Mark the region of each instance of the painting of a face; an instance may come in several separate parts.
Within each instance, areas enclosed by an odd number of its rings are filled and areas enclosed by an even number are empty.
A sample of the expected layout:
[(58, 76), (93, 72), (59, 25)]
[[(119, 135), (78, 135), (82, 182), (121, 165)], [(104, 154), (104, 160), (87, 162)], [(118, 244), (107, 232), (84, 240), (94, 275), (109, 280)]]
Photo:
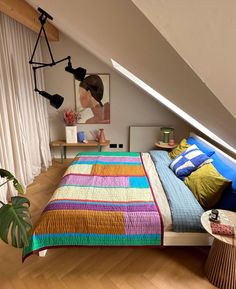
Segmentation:
[[(105, 73), (103, 74), (90, 74), (86, 75), (85, 79), (81, 82), (75, 79), (75, 99), (76, 111), (80, 113), (79, 123), (84, 123), (101, 124), (110, 124), (110, 75)], [(99, 78), (101, 79), (102, 84), (101, 86)]]
[(90, 107), (91, 98), (91, 94), (90, 91), (88, 91), (81, 87), (79, 87), (80, 103), (83, 108), (86, 108)]

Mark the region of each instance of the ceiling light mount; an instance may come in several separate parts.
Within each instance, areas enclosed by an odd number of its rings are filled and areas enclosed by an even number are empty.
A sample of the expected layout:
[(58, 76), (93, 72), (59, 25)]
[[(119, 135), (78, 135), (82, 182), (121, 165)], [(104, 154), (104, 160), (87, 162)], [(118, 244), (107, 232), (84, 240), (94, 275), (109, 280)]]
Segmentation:
[[(50, 67), (54, 66), (59, 63), (67, 60), (68, 64), (65, 68), (66, 72), (72, 73), (77, 80), (82, 81), (84, 78), (86, 74), (86, 69), (85, 69), (81, 67), (75, 68), (77, 69), (72, 68), (71, 58), (72, 57), (68, 56), (55, 62), (52, 52), (44, 26), (47, 20), (47, 19), (52, 20), (54, 18), (41, 8), (39, 6), (38, 10), (41, 14), (38, 18), (41, 24), (41, 27), (34, 47), (32, 55), (29, 61), (29, 64), (32, 65), (34, 80), (34, 91), (37, 92), (44, 97), (50, 100), (50, 104), (54, 107), (58, 109), (62, 104), (64, 99), (63, 97), (57, 94), (51, 95), (43, 90), (39, 90), (37, 86), (37, 80), (36, 73), (37, 69), (40, 69), (46, 67)], [(45, 38), (48, 50), (50, 55), (51, 60), (52, 61), (47, 63), (35, 61), (34, 60), (35, 53), (39, 42), (40, 37), (43, 32)]]

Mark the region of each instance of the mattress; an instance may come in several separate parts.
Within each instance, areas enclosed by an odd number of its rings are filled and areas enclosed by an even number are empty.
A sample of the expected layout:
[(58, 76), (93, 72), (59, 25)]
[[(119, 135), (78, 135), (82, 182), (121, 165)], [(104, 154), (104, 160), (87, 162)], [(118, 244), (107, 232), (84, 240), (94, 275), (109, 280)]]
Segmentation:
[(177, 177), (169, 167), (171, 160), (168, 154), (168, 152), (159, 150), (150, 151), (151, 156), (156, 168), (156, 170), (160, 178), (167, 197), (171, 212), (173, 225), (173, 231), (178, 232), (205, 232), (201, 224), (201, 216), (204, 212), (204, 210), (199, 203), (187, 186)]

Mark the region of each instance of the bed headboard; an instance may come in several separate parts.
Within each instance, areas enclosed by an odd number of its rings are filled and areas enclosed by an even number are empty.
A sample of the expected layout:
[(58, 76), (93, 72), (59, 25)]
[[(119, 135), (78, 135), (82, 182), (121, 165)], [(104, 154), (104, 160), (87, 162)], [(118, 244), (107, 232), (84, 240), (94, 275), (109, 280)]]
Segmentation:
[(191, 132), (190, 135), (192, 137), (196, 139), (203, 144), (206, 145), (214, 150), (217, 155), (222, 161), (223, 162), (231, 167), (232, 167), (232, 169), (236, 170), (236, 160), (231, 157), (221, 150), (207, 141), (201, 137), (197, 135), (196, 134)]
[(155, 148), (155, 142), (157, 142), (160, 138), (160, 130), (161, 126), (130, 126), (129, 137), (129, 151), (134, 152), (146, 152)]

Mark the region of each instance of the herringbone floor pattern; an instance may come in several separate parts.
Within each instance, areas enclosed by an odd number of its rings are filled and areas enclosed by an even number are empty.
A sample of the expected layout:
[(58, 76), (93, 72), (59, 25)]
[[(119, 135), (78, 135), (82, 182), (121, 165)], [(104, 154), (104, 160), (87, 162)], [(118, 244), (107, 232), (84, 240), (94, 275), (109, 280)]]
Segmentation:
[[(102, 289), (183, 289), (211, 289), (216, 288), (210, 284), (204, 276), (204, 265), (208, 252), (209, 248), (199, 247), (167, 247), (162, 249), (146, 248), (81, 248), (59, 249), (49, 250), (45, 258), (34, 256), (29, 257), (23, 265), (21, 262), (21, 251), (6, 245), (0, 242), (0, 289)], [(27, 191), (27, 196), (31, 201), (31, 207), (33, 220), (36, 221), (45, 205), (56, 187), (68, 163), (68, 161), (61, 165), (59, 161), (54, 161), (52, 166), (48, 171), (43, 173), (35, 179), (34, 183), (30, 185)]]

